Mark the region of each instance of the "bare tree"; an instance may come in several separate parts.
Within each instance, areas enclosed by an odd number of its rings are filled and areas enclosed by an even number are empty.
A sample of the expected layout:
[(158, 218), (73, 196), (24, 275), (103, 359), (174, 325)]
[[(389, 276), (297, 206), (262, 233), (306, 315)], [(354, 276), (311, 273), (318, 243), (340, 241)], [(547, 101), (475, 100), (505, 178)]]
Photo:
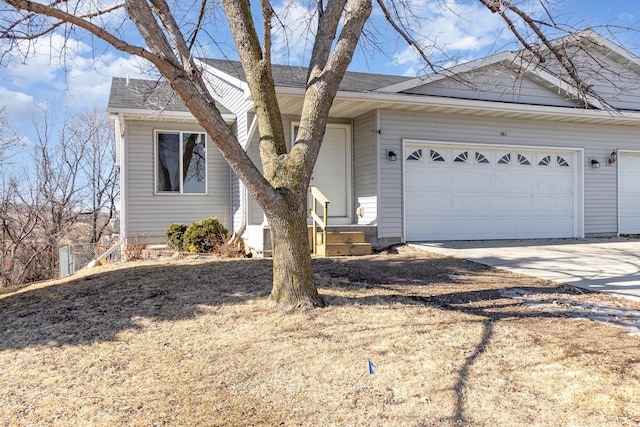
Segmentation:
[(39, 206), (38, 199), (21, 185), (27, 180), (24, 176), (19, 177), (15, 176), (5, 179), (3, 176), (0, 193), (0, 287), (16, 286), (31, 280), (37, 280), (39, 276), (36, 260), (40, 254), (40, 249), (33, 250), (34, 244), (37, 240), (39, 213)]
[(58, 246), (63, 237), (70, 233), (70, 227), (77, 222), (82, 212), (82, 195), (85, 189), (89, 184), (80, 179), (80, 169), (89, 147), (88, 144), (73, 144), (68, 136), (65, 129), (61, 132), (58, 142), (54, 142), (48, 116), (46, 111), (42, 123), (36, 125), (38, 140), (35, 144), (32, 158), (35, 171), (35, 176), (30, 187), (35, 194), (30, 202), (39, 204), (38, 215), (38, 221), (40, 232), (40, 244), (32, 249), (41, 253), (40, 258), (41, 267), (45, 278), (55, 277), (58, 267)]
[(97, 243), (103, 235), (116, 211), (116, 205), (119, 194), (118, 179), (119, 171), (116, 165), (115, 153), (114, 132), (112, 122), (107, 115), (94, 109), (90, 111), (78, 113), (65, 122), (66, 139), (64, 148), (68, 150), (72, 148), (74, 152), (78, 154), (78, 175), (77, 180), (83, 184), (81, 198), (87, 205), (82, 207), (82, 213), (89, 216), (91, 232), (90, 243)]
[(15, 286), (27, 282), (57, 277), (59, 260), (58, 249), (63, 241), (79, 241), (96, 243), (109, 225), (109, 221), (113, 216), (118, 195), (117, 175), (111, 122), (105, 114), (94, 111), (80, 113), (65, 120), (64, 129), (56, 139), (53, 135), (53, 127), (46, 109), (42, 115), (42, 120), (33, 124), (37, 137), (27, 170), (11, 176), (7, 174), (1, 176), (0, 203), (0, 286)]
[[(272, 305), (286, 307), (323, 305), (315, 286), (307, 239), (306, 200), (311, 174), (319, 152), (331, 106), (373, 8), (372, 0), (336, 0), (315, 2), (317, 24), (308, 67), (307, 81), (297, 138), (289, 152), (285, 144), (285, 134), (271, 71), (271, 32), (274, 10), (269, 0), (261, 0), (261, 7), (257, 13), (251, 7), (250, 0), (222, 0), (222, 4), (248, 84), (256, 113), (260, 138), (260, 151), (263, 173), (255, 166), (224, 121), (194, 59), (193, 46), (211, 33), (208, 24), (215, 18), (213, 2), (199, 1), (196, 16), (191, 16), (183, 4), (161, 0), (129, 0), (108, 4), (101, 2), (93, 8), (83, 1), (55, 1), (48, 4), (23, 0), (4, 0), (5, 7), (0, 25), (0, 35), (16, 50), (22, 43), (56, 31), (66, 32), (81, 28), (124, 52), (146, 59), (156, 68), (215, 142), (232, 168), (264, 211), (271, 229), (273, 245), (273, 288), (269, 299)], [(488, 9), (500, 15), (519, 40), (532, 51), (536, 51), (531, 36), (541, 47), (554, 48), (542, 30), (546, 22), (531, 19), (513, 0), (478, 0)], [(428, 52), (407, 29), (405, 16), (419, 16), (409, 1), (377, 0), (376, 4), (393, 27), (429, 62)], [(582, 83), (571, 61), (558, 52), (559, 63), (581, 91), (589, 91), (589, 86)], [(129, 36), (122, 29), (126, 22), (115, 20), (113, 12), (122, 9), (138, 30), (138, 35)], [(141, 36), (145, 44), (137, 44)]]
[(5, 106), (0, 106), (0, 166), (6, 163), (15, 149), (21, 142), (21, 138), (16, 135), (11, 128), (8, 114)]

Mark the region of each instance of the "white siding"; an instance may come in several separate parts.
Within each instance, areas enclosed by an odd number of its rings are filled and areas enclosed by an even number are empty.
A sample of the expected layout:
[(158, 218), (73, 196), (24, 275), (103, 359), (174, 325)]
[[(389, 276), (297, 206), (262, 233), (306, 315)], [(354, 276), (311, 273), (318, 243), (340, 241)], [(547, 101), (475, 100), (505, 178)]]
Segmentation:
[[(258, 204), (253, 197), (249, 196), (248, 205), (248, 224), (258, 225), (263, 224), (264, 220), (264, 215), (262, 210)], [(259, 146), (259, 136), (257, 131), (250, 144), (249, 148), (248, 153), (250, 157), (257, 166), (260, 171), (262, 171), (262, 167), (260, 159)]]
[(574, 107), (575, 102), (564, 99), (558, 95), (556, 87), (546, 88), (541, 81), (534, 81), (511, 70), (506, 66), (497, 64), (490, 67), (483, 68), (433, 82), (407, 91), (409, 93), (469, 99), (539, 105)]
[[(246, 144), (248, 130), (250, 125), (249, 120), (249, 112), (253, 106), (252, 100), (247, 99), (243, 88), (212, 74), (207, 74), (207, 81), (213, 97), (236, 116), (236, 121), (234, 126), (234, 130), (238, 139), (241, 144)], [(243, 195), (244, 191), (241, 188), (243, 185), (234, 173), (230, 170), (232, 210), (233, 229), (237, 230), (240, 226), (242, 222), (242, 214), (245, 202)]]
[[(608, 234), (613, 235), (617, 233), (617, 202), (616, 165), (607, 166), (606, 158), (611, 151), (619, 148), (632, 150), (640, 148), (638, 127), (573, 124), (547, 121), (528, 121), (452, 116), (386, 110), (381, 112), (381, 143), (378, 155), (383, 157), (386, 149), (401, 152), (403, 138), (458, 143), (562, 147), (584, 149), (584, 231), (586, 235)], [(398, 237), (402, 235), (402, 162), (381, 161), (380, 189), (379, 234), (383, 237)], [(591, 158), (598, 160), (602, 166), (598, 170), (590, 167)]]
[(207, 178), (208, 194), (202, 195), (154, 194), (154, 146), (155, 130), (186, 131), (203, 131), (198, 125), (181, 123), (128, 121), (127, 126), (126, 144), (127, 174), (125, 197), (125, 206), (126, 230), (128, 238), (141, 238), (147, 240), (163, 240), (167, 228), (171, 223), (182, 222), (188, 225), (195, 221), (208, 217), (218, 217), (228, 228), (230, 225), (230, 193), (229, 168), (218, 150), (208, 138), (207, 157)]
[[(611, 52), (592, 45), (588, 53), (583, 49), (579, 49), (574, 46), (567, 48), (568, 53), (576, 67), (579, 75), (587, 84), (591, 85), (594, 92), (617, 109), (640, 110), (640, 87), (638, 83), (640, 76), (637, 65)], [(552, 73), (565, 74), (560, 68), (556, 60), (549, 55), (544, 67)]]
[(378, 162), (376, 144), (377, 146), (377, 117), (376, 110), (354, 119), (353, 135), (354, 134), (353, 152), (354, 164), (354, 196), (356, 209), (360, 209), (361, 215), (356, 215), (357, 224), (375, 224), (377, 221), (377, 203), (378, 197), (377, 174)]

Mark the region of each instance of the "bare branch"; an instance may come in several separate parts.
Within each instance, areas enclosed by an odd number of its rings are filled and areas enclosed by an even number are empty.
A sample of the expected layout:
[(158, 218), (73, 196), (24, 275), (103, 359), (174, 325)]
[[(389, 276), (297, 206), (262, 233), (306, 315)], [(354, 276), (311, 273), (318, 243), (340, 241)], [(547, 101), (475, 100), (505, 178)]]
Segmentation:
[(274, 12), (269, 0), (261, 0), (262, 9), (263, 17), (263, 28), (264, 50), (264, 54), (265, 62), (270, 65), (271, 63), (271, 39), (272, 19)]
[[(25, 39), (32, 40), (47, 34), (53, 31), (57, 28), (66, 23), (66, 21), (62, 19), (38, 33), (34, 33), (23, 36), (11, 35), (11, 32), (17, 27), (29, 20), (34, 18), (35, 14), (29, 14), (18, 20), (6, 29), (0, 34), (0, 38)], [(125, 5), (123, 1), (102, 9), (98, 9), (85, 14), (77, 15), (78, 18), (83, 19), (89, 19), (109, 13), (121, 8)], [(48, 6), (52, 7), (60, 3), (64, 3), (64, 0), (57, 0)]]
[[(376, 0), (383, 13), (386, 19), (389, 23), (400, 36), (404, 38), (408, 45), (414, 48), (423, 61), (428, 65), (431, 70), (436, 71), (436, 67), (429, 58), (426, 53), (424, 49), (414, 38), (410, 36), (392, 16), (384, 3), (384, 0)], [(398, 12), (394, 3), (394, 6), (396, 17), (398, 17)]]
[(330, 1), (318, 19), (318, 26), (310, 61), (309, 68), (309, 79), (312, 74), (324, 69), (332, 49), (333, 43), (336, 37), (338, 26), (342, 17), (344, 9), (346, 4), (346, 0)]
[(527, 28), (531, 29), (538, 39), (540, 44), (544, 46), (558, 62), (561, 67), (567, 74), (572, 85), (578, 90), (582, 103), (585, 108), (589, 108), (589, 97), (596, 99), (605, 106), (609, 104), (593, 90), (591, 86), (583, 79), (571, 57), (561, 51), (562, 47), (555, 45), (542, 31), (538, 22), (533, 19), (525, 12), (516, 6), (511, 2), (500, 0), (480, 0), (489, 10), (500, 15), (511, 31), (526, 50), (535, 56), (540, 64), (544, 64), (547, 60), (537, 46), (533, 46), (527, 42), (508, 15), (506, 11), (511, 11), (526, 24)]
[[(53, 24), (57, 27), (63, 22), (67, 22), (85, 30), (109, 43), (117, 49), (132, 54), (139, 56), (148, 60), (155, 64), (161, 60), (157, 58), (144, 48), (130, 44), (112, 34), (105, 29), (99, 26), (94, 24), (86, 19), (61, 10), (54, 7), (41, 4), (34, 1), (16, 0), (5, 0), (6, 3), (12, 6), (17, 10), (23, 10), (57, 19), (60, 22)], [(3, 32), (2, 38), (16, 38), (11, 33)], [(116, 9), (122, 7), (122, 3), (118, 3)], [(44, 34), (50, 32), (53, 28), (41, 33)], [(29, 37), (31, 40), (37, 36)]]
[[(178, 25), (165, 0), (151, 0), (155, 11), (162, 23), (173, 43), (177, 52), (180, 57), (180, 61), (183, 69), (191, 75), (199, 74), (194, 62), (189, 48)], [(167, 42), (167, 46), (161, 46), (165, 49), (170, 49)], [(154, 39), (158, 38), (159, 34), (158, 33)]]
[(189, 51), (191, 51), (194, 45), (197, 38), (197, 36), (201, 28), (205, 13), (207, 2), (207, 0), (202, 0), (198, 18), (197, 21), (193, 34), (189, 43), (189, 48), (188, 46)]

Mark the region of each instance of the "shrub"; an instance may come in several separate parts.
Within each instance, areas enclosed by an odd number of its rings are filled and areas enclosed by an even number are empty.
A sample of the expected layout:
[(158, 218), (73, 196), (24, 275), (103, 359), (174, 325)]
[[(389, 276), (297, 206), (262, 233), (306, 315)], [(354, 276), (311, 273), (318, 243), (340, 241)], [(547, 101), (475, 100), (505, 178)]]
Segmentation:
[(136, 236), (132, 236), (127, 238), (124, 247), (124, 252), (123, 257), (125, 261), (134, 261), (143, 259), (143, 252), (146, 246), (141, 238)]
[(167, 243), (169, 248), (177, 251), (181, 251), (185, 250), (183, 244), (184, 246), (184, 236), (186, 231), (188, 227), (182, 223), (173, 223), (167, 228), (166, 233)]
[(228, 230), (221, 224), (217, 218), (207, 218), (195, 223), (188, 227), (184, 234), (184, 240), (183, 247), (188, 250), (194, 252), (214, 252), (219, 246), (223, 245), (228, 234)]

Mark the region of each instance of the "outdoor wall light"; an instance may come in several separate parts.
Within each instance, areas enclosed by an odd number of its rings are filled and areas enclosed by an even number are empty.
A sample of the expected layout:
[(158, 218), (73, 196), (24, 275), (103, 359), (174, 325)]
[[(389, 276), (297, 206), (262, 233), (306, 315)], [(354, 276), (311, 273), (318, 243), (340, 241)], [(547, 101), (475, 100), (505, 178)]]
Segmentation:
[(609, 156), (609, 157), (607, 161), (609, 165), (615, 164), (617, 159), (617, 154), (615, 150), (613, 150)]
[(592, 168), (598, 168), (600, 167), (600, 163), (597, 160), (593, 159), (592, 158), (591, 163)]
[(387, 153), (389, 161), (396, 161), (397, 157), (396, 153), (394, 151), (390, 151)]

